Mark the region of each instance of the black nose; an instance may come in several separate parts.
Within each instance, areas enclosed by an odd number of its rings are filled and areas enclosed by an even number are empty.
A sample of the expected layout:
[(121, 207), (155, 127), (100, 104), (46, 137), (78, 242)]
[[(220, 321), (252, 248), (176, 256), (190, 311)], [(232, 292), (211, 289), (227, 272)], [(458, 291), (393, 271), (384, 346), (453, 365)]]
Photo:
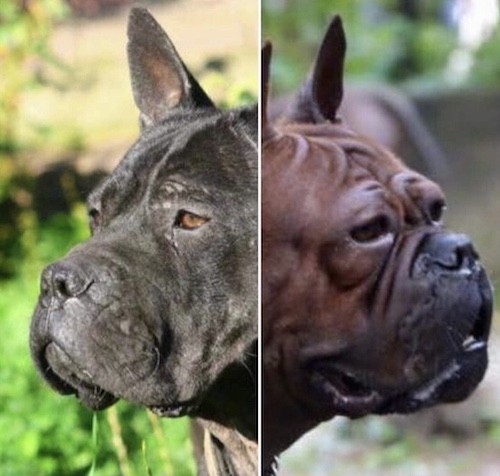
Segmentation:
[(60, 261), (49, 266), (43, 271), (41, 281), (41, 291), (42, 299), (55, 299), (61, 303), (72, 297), (78, 296), (87, 290), (91, 283), (91, 281), (77, 265), (70, 262)]
[(430, 264), (436, 267), (444, 270), (453, 271), (471, 270), (476, 264), (479, 257), (469, 237), (463, 234), (447, 233), (438, 233), (428, 237), (421, 250), (422, 254), (427, 256), (430, 260)]

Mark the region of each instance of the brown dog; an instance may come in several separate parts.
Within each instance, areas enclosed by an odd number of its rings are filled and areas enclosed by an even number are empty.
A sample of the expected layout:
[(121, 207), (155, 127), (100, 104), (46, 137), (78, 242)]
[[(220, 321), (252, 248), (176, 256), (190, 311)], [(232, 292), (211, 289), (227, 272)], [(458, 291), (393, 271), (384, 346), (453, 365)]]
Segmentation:
[(339, 414), (357, 418), (369, 413), (410, 412), (442, 402), (455, 402), (466, 398), (482, 380), (487, 364), (487, 344), (492, 312), (491, 287), (469, 237), (444, 230), (441, 218), (446, 201), (438, 185), (408, 168), (386, 149), (356, 134), (336, 115), (341, 102), (345, 40), (341, 21), (337, 16), (329, 26), (311, 75), (300, 92), (288, 116), (273, 124), (266, 123), (266, 105), (271, 47), (267, 44), (263, 53), (263, 170), (262, 174), (264, 406), (263, 457), (264, 470), (270, 473), (276, 456), (318, 423)]

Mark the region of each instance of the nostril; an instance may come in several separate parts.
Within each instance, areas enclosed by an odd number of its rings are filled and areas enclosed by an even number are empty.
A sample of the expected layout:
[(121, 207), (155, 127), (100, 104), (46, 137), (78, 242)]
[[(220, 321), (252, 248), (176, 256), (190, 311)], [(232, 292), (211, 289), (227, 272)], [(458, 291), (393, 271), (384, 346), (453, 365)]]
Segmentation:
[(67, 279), (63, 276), (55, 276), (54, 279), (54, 290), (57, 295), (64, 298), (67, 298), (72, 296), (71, 291), (70, 293), (66, 280)]
[(470, 267), (473, 263), (475, 259), (475, 252), (471, 244), (456, 246), (456, 249), (450, 249), (448, 253), (444, 253), (436, 257), (436, 263), (441, 265), (442, 267), (453, 270), (458, 270), (466, 267)]
[(467, 241), (457, 247), (455, 251), (457, 266), (457, 268), (471, 268), (474, 264), (479, 258), (479, 257), (471, 242)]
[(57, 263), (50, 266), (43, 271), (41, 282), (41, 294), (43, 298), (56, 298), (61, 301), (80, 295), (92, 284), (92, 281), (86, 277), (80, 268), (70, 263)]
[(442, 220), (444, 212), (446, 209), (446, 204), (445, 199), (439, 198), (431, 201), (428, 205), (428, 212), (430, 220), (434, 223), (438, 223)]
[(446, 270), (453, 271), (472, 270), (479, 257), (476, 252), (471, 241), (466, 235), (450, 233), (437, 233), (429, 237), (423, 245), (421, 252), (429, 258), (429, 263)]
[(460, 254), (463, 258), (466, 257), (471, 258), (475, 260), (479, 259), (479, 256), (474, 247), (471, 241), (466, 238), (467, 242), (466, 240), (464, 243), (457, 247), (457, 254)]

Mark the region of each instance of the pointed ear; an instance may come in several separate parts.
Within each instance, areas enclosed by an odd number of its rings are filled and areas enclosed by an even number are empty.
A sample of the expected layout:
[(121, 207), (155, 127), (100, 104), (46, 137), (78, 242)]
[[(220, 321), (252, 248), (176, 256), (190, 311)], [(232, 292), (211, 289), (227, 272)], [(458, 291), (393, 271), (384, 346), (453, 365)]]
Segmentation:
[(335, 16), (330, 24), (324, 38), (311, 74), (303, 86), (295, 103), (287, 114), (288, 118), (300, 122), (324, 122), (325, 120), (334, 122), (337, 118), (337, 112), (343, 98), (343, 84), (344, 62), (346, 47), (346, 41), (342, 22), (340, 16)]
[(141, 121), (147, 125), (156, 123), (163, 119), (172, 108), (179, 107), (214, 107), (212, 102), (185, 66), (172, 43), (161, 27), (145, 8), (134, 8), (130, 11), (128, 26), (128, 57), (134, 100), (141, 113)]
[(261, 104), (261, 123), (263, 140), (271, 134), (271, 127), (268, 118), (268, 107), (270, 92), (270, 64), (272, 52), (272, 46), (270, 42), (266, 41), (262, 49), (261, 70), (261, 89), (262, 93)]

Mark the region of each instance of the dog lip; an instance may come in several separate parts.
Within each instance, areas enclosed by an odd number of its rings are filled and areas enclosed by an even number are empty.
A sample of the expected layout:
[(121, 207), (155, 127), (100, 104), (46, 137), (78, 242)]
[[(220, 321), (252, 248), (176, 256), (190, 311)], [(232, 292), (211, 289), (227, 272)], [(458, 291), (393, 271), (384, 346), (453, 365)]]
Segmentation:
[(175, 404), (165, 405), (158, 405), (150, 406), (149, 408), (151, 412), (160, 417), (164, 417), (173, 418), (182, 417), (191, 414), (196, 410), (197, 406), (194, 402), (180, 402)]
[(462, 341), (460, 351), (464, 353), (468, 353), (480, 351), (486, 349), (490, 331), (493, 308), (493, 300), (491, 294), (491, 292), (485, 288), (481, 289), (482, 301), (480, 308), (475, 320), (471, 323), (471, 327), (468, 333)]
[(332, 363), (331, 359), (323, 358), (309, 363), (308, 368), (310, 372), (311, 383), (323, 400), (328, 402), (339, 413), (354, 417), (362, 416), (372, 411), (375, 407), (381, 403), (383, 397), (378, 391), (365, 383), (359, 378), (349, 371), (341, 369)]
[(47, 383), (55, 390), (61, 394), (64, 395), (76, 394), (76, 389), (63, 379), (54, 371), (47, 358), (47, 351), (49, 347), (56, 344), (49, 342), (43, 346), (41, 350), (36, 355), (37, 366)]
[(452, 360), (451, 363), (435, 376), (416, 389), (410, 392), (410, 398), (417, 401), (424, 402), (428, 401), (441, 386), (446, 384), (446, 382), (453, 378), (460, 370), (460, 366), (456, 360)]
[(313, 365), (322, 361), (331, 362), (335, 357), (340, 355), (344, 352), (349, 350), (351, 346), (346, 342), (341, 343), (337, 342), (335, 343), (327, 342), (320, 342), (313, 345), (307, 346), (301, 349), (299, 359), (300, 365), (303, 367), (315, 366)]
[(387, 397), (380, 407), (374, 412), (378, 414), (413, 412), (422, 408), (439, 403), (454, 402), (463, 400), (475, 389), (482, 379), (487, 361), (487, 340), (478, 340), (470, 337), (465, 340), (460, 352), (455, 355), (445, 367), (415, 388)]
[(479, 280), (479, 290), (482, 300), (477, 319), (476, 320), (472, 332), (476, 340), (487, 340), (489, 336), (490, 332), (493, 315), (493, 294), (491, 286), (486, 276), (485, 270), (481, 268), (481, 277)]
[(85, 372), (80, 369), (75, 365), (75, 372), (65, 366), (55, 369), (51, 362), (50, 354), (56, 354), (66, 360), (71, 361), (71, 359), (61, 346), (55, 342), (49, 342), (42, 350), (39, 355), (39, 362), (44, 377), (47, 381), (55, 390), (64, 395), (75, 394), (81, 402), (92, 410), (102, 410), (110, 406), (119, 399), (102, 388), (89, 382), (84, 376)]

